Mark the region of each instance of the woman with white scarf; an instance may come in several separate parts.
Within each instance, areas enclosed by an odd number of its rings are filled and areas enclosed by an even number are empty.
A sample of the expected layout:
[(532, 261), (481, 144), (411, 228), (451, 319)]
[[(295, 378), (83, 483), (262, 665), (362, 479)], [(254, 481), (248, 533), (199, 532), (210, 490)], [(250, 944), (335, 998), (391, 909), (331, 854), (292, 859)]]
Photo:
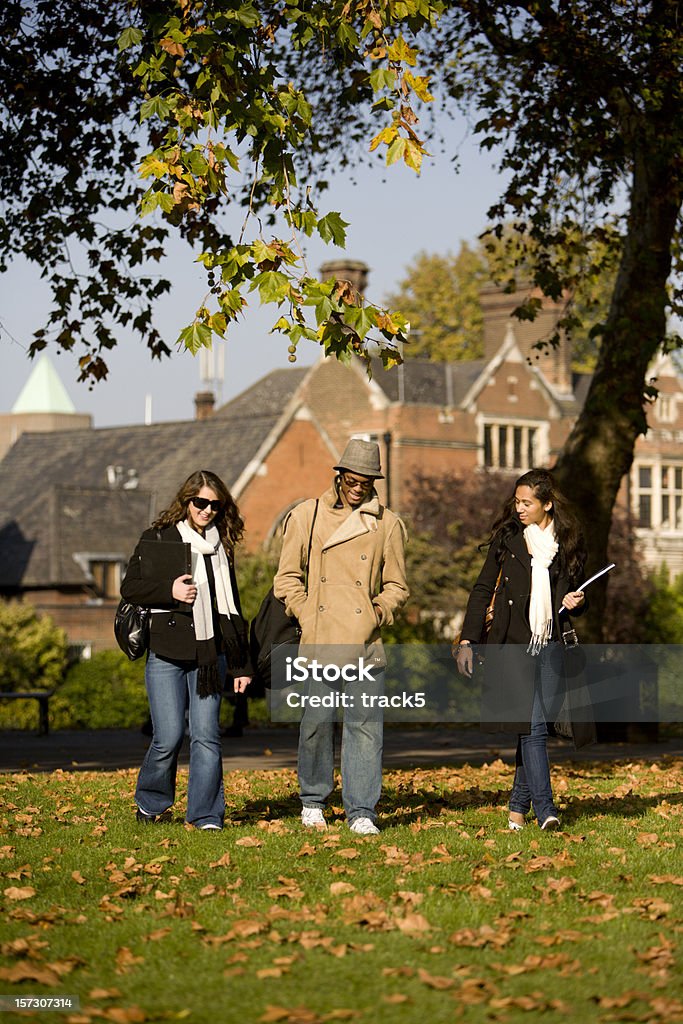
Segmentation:
[(174, 803), (178, 755), (184, 739), (186, 710), (189, 718), (190, 756), (186, 821), (202, 830), (222, 829), (225, 815), (219, 718), (221, 697), (226, 673), (232, 677), (234, 692), (243, 694), (252, 677), (246, 624), (242, 617), (234, 567), (234, 551), (243, 534), (243, 521), (226, 485), (214, 473), (203, 470), (193, 473), (180, 488), (169, 508), (162, 512), (140, 540), (188, 545), (192, 572), (162, 579), (154, 566), (164, 559), (150, 559), (140, 542), (131, 559), (120, 591), (125, 600), (151, 609), (150, 640), (145, 675), (153, 729), (152, 740), (140, 770), (135, 795), (138, 823), (155, 824)]
[[(532, 469), (517, 480), (514, 490), (492, 528), (487, 558), (469, 599), (456, 656), (458, 670), (469, 678), (472, 674), (476, 645), (486, 641), (487, 647), (483, 677), (482, 705), (489, 708), (487, 728), (518, 732), (515, 776), (509, 803), (508, 828), (521, 830), (532, 807), (541, 829), (550, 830), (560, 828), (559, 813), (553, 797), (547, 751), (548, 722), (554, 721), (564, 700), (565, 683), (558, 648), (566, 615), (580, 613), (584, 605), (584, 594), (576, 589), (584, 568), (585, 552), (578, 520), (547, 470)], [(592, 723), (571, 723), (577, 746), (594, 738)]]

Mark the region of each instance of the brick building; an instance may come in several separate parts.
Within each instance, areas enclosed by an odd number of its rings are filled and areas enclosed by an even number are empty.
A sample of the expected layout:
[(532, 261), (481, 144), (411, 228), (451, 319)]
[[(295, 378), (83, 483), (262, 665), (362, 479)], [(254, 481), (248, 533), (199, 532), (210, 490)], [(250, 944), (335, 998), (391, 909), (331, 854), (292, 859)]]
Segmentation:
[[(170, 500), (185, 476), (203, 466), (218, 472), (235, 494), (246, 523), (245, 545), (253, 551), (275, 535), (287, 511), (303, 498), (319, 493), (331, 482), (332, 466), (352, 433), (379, 441), (386, 478), (379, 486), (381, 496), (400, 512), (416, 473), (477, 472), (485, 467), (517, 474), (532, 466), (553, 463), (582, 404), (589, 380), (571, 373), (567, 345), (538, 357), (532, 343), (553, 333), (559, 310), (545, 302), (539, 320), (521, 324), (509, 318), (521, 296), (484, 292), (485, 352), (483, 360), (446, 365), (408, 358), (402, 367), (386, 372), (378, 364), (370, 380), (360, 361), (347, 366), (325, 358), (311, 367), (276, 370), (215, 411), (211, 395), (199, 395), (195, 421), (92, 430), (88, 424), (77, 429), (21, 433), (0, 464), (0, 595), (24, 596), (66, 628), (73, 642), (93, 648), (113, 645), (111, 625), (121, 574), (140, 532)], [(644, 550), (653, 567), (665, 561), (672, 572), (683, 572), (683, 386), (669, 357), (662, 357), (652, 371), (661, 394), (650, 410), (648, 435), (638, 440), (633, 468), (621, 497), (633, 509)]]

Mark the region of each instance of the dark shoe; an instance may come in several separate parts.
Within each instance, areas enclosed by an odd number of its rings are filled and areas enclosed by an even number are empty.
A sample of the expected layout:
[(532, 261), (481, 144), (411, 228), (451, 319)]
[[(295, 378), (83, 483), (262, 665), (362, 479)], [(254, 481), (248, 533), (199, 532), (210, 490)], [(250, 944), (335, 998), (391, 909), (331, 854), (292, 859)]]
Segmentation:
[(148, 825), (156, 824), (160, 820), (160, 815), (154, 815), (145, 813), (139, 807), (136, 812), (136, 821), (143, 824)]

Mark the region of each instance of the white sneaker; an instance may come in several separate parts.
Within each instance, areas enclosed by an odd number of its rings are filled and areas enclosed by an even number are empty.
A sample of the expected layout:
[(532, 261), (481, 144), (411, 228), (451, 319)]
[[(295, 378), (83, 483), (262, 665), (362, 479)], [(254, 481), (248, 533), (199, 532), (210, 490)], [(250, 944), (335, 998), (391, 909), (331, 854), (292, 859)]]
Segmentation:
[(213, 823), (207, 823), (200, 826), (199, 827), (200, 830), (222, 830), (222, 827), (220, 825)]
[(369, 817), (358, 817), (350, 823), (350, 830), (358, 834), (365, 835), (374, 835), (379, 834), (379, 829)]
[(560, 821), (556, 816), (552, 815), (548, 816), (540, 826), (542, 830), (552, 831), (560, 829)]
[(322, 810), (318, 808), (303, 807), (301, 813), (301, 822), (304, 828), (311, 828), (326, 829), (327, 825)]

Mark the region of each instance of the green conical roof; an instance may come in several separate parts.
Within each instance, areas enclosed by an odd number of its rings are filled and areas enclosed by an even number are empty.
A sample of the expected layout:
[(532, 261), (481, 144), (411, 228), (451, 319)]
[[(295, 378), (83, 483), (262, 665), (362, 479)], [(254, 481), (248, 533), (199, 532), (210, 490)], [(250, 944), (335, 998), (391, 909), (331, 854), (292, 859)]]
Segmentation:
[(47, 355), (43, 354), (34, 367), (30, 376), (19, 395), (11, 411), (15, 413), (75, 413), (76, 409), (55, 369), (52, 365)]

